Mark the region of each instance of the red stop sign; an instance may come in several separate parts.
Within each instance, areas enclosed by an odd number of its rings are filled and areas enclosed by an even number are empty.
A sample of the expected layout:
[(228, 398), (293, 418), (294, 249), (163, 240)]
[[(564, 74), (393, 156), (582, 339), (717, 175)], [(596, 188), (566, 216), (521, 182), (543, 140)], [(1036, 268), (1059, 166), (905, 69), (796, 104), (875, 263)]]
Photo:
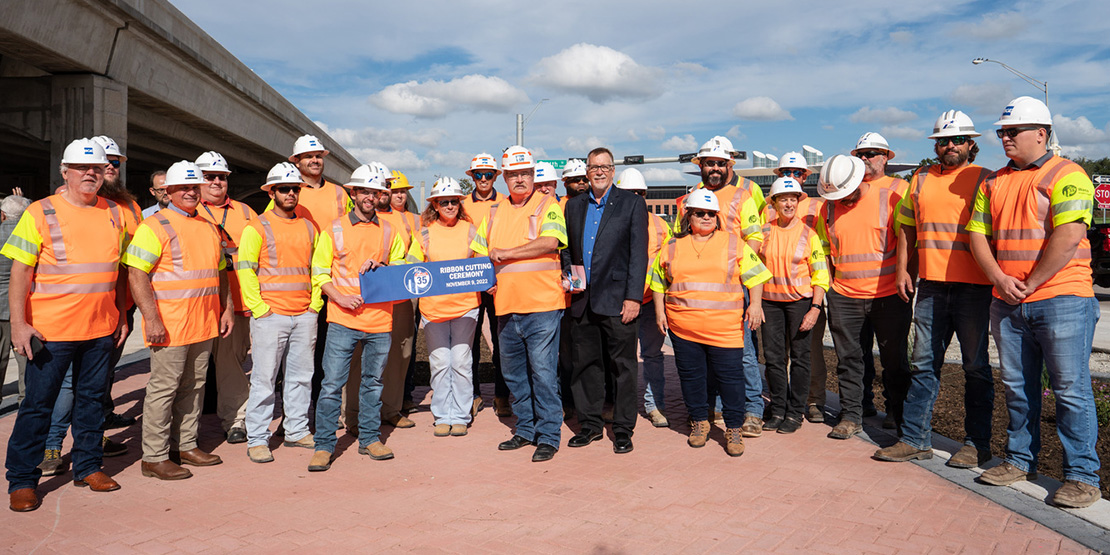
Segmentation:
[(1102, 209), (1106, 209), (1110, 208), (1110, 183), (1101, 183), (1097, 185), (1094, 193), (1095, 199), (1098, 204), (1098, 208)]

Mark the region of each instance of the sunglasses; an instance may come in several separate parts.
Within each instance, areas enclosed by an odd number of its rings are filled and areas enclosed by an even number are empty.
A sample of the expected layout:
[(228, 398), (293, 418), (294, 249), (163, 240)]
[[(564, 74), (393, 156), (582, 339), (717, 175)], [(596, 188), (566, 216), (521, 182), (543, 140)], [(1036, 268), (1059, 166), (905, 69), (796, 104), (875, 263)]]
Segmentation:
[(782, 177), (793, 177), (800, 178), (804, 176), (807, 172), (803, 170), (798, 170), (796, 169), (792, 170), (788, 169), (782, 171)]
[(1010, 128), (1005, 128), (996, 130), (996, 135), (999, 139), (1006, 138), (1014, 139), (1019, 134), (1024, 131), (1039, 129), (1036, 127), (1012, 127)]
[(119, 168), (121, 164), (121, 161), (117, 159), (113, 160), (109, 160), (109, 164), (115, 168)]
[(566, 184), (573, 184), (584, 183), (588, 182), (588, 178), (584, 176), (580, 176), (576, 177), (567, 178), (565, 181)]
[(216, 181), (218, 180), (223, 181), (227, 181), (227, 175), (220, 173), (205, 173), (202, 178), (206, 181)]
[(700, 210), (691, 212), (691, 215), (696, 218), (701, 218), (716, 217), (717, 212), (712, 211)]
[(458, 199), (441, 199), (436, 201), (439, 206), (453, 206), (460, 205), (461, 201)]
[(962, 145), (966, 143), (970, 140), (970, 136), (956, 136), (952, 137), (944, 137), (935, 139), (936, 145), (941, 147), (945, 147), (950, 143), (957, 146)]
[(492, 180), (496, 176), (495, 172), (491, 171), (475, 171), (471, 173), (476, 180)]
[(856, 156), (862, 159), (867, 159), (882, 155), (882, 156), (886, 156), (886, 152), (880, 151), (867, 151), (863, 152), (859, 152)]
[(726, 167), (728, 162), (729, 161), (724, 160), (714, 159), (704, 159), (699, 162), (702, 167)]
[(295, 192), (299, 193), (301, 187), (292, 185), (282, 185), (273, 187), (273, 190), (281, 194), (290, 194)]

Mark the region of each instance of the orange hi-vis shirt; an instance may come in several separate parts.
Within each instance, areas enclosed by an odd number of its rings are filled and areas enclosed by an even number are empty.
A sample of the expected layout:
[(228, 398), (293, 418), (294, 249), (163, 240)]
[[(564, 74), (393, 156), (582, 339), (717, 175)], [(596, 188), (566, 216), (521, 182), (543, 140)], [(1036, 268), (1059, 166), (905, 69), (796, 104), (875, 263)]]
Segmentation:
[(651, 271), (651, 289), (656, 292), (665, 293), (664, 302), (668, 326), (677, 336), (693, 342), (727, 348), (742, 348), (744, 343), (744, 286), (751, 288), (766, 282), (772, 277), (757, 255), (736, 233), (714, 233), (708, 240), (697, 246), (692, 235), (671, 239), (662, 251)]
[(243, 285), (243, 302), (252, 312), (256, 318), (264, 315), (267, 310), (280, 315), (295, 316), (310, 310), (318, 311), (322, 305), (318, 287), (314, 288), (311, 283), (311, 261), (319, 232), (309, 219), (299, 217), (285, 218), (268, 211), (251, 221), (241, 235), (240, 255), (235, 268)]
[(791, 302), (813, 297), (814, 288), (819, 287), (828, 291), (829, 285), (829, 276), (826, 251), (816, 232), (797, 216), (784, 227), (776, 219), (766, 223), (763, 228), (765, 239), (761, 246), (760, 253), (765, 265), (774, 277), (764, 286), (762, 299), (770, 301), (783, 302)]
[[(244, 229), (248, 226), (250, 222), (258, 218), (257, 213), (247, 205), (226, 197), (224, 204), (209, 204), (203, 201), (197, 207), (198, 215), (214, 224), (220, 234), (221, 244), (227, 259), (227, 263), (232, 268), (237, 268), (239, 260), (238, 253), (238, 243)], [(249, 312), (244, 305), (238, 276), (237, 272), (229, 272), (229, 286), (235, 312), (244, 316)]]
[[(739, 234), (745, 242), (753, 240), (759, 242), (763, 241), (761, 215), (763, 198), (761, 190), (757, 184), (745, 178), (734, 177), (733, 184), (729, 184), (712, 191), (717, 198), (720, 208), (719, 217), (726, 232)], [(678, 208), (674, 231), (679, 232), (685, 208), (686, 194), (676, 200)], [(699, 183), (696, 189), (704, 188), (703, 184)], [(759, 191), (758, 197), (754, 192)]]
[(393, 228), (402, 238), (406, 253), (411, 245), (415, 236), (419, 234), (421, 229), (418, 217), (416, 214), (409, 212), (400, 212), (391, 208), (387, 210), (377, 212), (378, 217), (390, 223)]
[[(811, 197), (807, 195), (799, 201), (796, 211), (799, 217), (805, 225), (816, 230), (818, 217), (826, 201), (819, 197)], [(773, 201), (769, 201), (764, 209), (763, 214), (764, 230), (766, 230), (766, 224), (774, 222), (778, 216), (773, 204)]]
[(887, 175), (884, 175), (876, 179), (867, 182), (873, 187), (887, 188), (892, 189), (901, 196), (905, 196), (906, 192), (909, 187), (909, 183), (905, 180)]
[[(999, 267), (1007, 275), (1024, 281), (1040, 261), (1053, 229), (1062, 225), (1078, 221), (1090, 227), (1094, 202), (1094, 186), (1084, 170), (1076, 163), (1049, 153), (1023, 169), (1018, 169), (1011, 163), (988, 177), (978, 191), (967, 230), (987, 236), (991, 240)], [(1090, 243), (1084, 234), (1072, 259), (1059, 271), (1021, 302), (1029, 303), (1065, 295), (1093, 297)]]
[[(131, 201), (128, 204), (119, 206), (126, 234), (124, 243), (125, 247), (129, 242), (140, 224), (143, 220), (141, 208), (136, 201)], [(125, 298), (123, 306), (125, 310), (130, 310), (134, 304), (129, 285), (124, 288)]]
[(213, 224), (197, 215), (186, 216), (172, 205), (145, 219), (136, 232), (122, 259), (123, 264), (140, 269), (149, 274), (158, 312), (167, 330), (167, 340), (161, 343), (152, 343), (147, 339), (148, 346), (180, 346), (198, 343), (218, 336), (221, 309), (219, 272), (227, 267), (218, 232)]
[[(459, 220), (452, 226), (447, 226), (437, 219), (426, 227), (422, 228), (417, 238), (410, 247), (406, 260), (409, 263), (450, 261), (469, 258), (474, 256), (470, 246), (477, 234), (477, 228), (471, 221)], [(419, 309), (423, 317), (431, 322), (444, 322), (458, 318), (480, 305), (480, 292), (470, 292), (424, 297), (420, 298)]]
[(991, 172), (987, 169), (976, 165), (969, 165), (949, 171), (938, 164), (916, 172), (911, 179), (907, 195), (903, 198), (896, 220), (901, 226), (915, 226), (920, 278), (933, 281), (978, 284), (990, 284), (989, 280), (980, 268), (971, 254), (966, 226), (971, 216), (972, 204), (980, 185)]
[(854, 206), (848, 207), (840, 201), (826, 202), (818, 222), (818, 233), (831, 255), (835, 271), (831, 286), (837, 293), (851, 298), (866, 299), (879, 298), (896, 294), (896, 241), (894, 220), (901, 197), (896, 188), (876, 186), (872, 184)]
[(119, 264), (126, 234), (120, 207), (114, 202), (99, 197), (94, 206), (76, 206), (60, 195), (54, 195), (32, 203), (24, 212), (0, 254), (34, 269), (25, 315), (27, 323), (39, 331), (47, 341), (82, 341), (111, 335), (118, 325), (119, 313), (116, 303), (116, 285), (120, 270)]
[[(405, 255), (401, 235), (388, 223), (373, 213), (368, 221), (361, 220), (353, 210), (346, 215), (336, 219), (321, 233), (312, 261), (313, 284), (319, 286), (330, 283), (343, 295), (361, 296), (359, 270), (366, 260), (374, 260), (384, 264), (403, 263)], [(392, 329), (393, 302), (363, 304), (353, 310), (345, 309), (329, 298), (327, 320), (353, 330), (369, 333), (389, 333)]]
[(490, 208), (496, 203), (507, 197), (493, 190), (488, 200), (479, 200), (475, 191), (463, 198), (463, 206), (467, 214), (473, 222), (479, 225), (488, 217)]
[(663, 247), (672, 237), (671, 229), (667, 222), (655, 213), (648, 212), (648, 254), (647, 261), (648, 267), (645, 282), (645, 295), (642, 303), (647, 303), (652, 301), (652, 293), (650, 289), (650, 277), (651, 269), (659, 255)]
[[(296, 215), (307, 218), (320, 230), (327, 229), (336, 218), (345, 215), (353, 209), (353, 202), (345, 189), (341, 186), (325, 179), (320, 187), (303, 186), (300, 192)], [(266, 209), (269, 210), (274, 205), (272, 200)]]
[(471, 248), (477, 255), (486, 256), (490, 249), (508, 249), (521, 246), (541, 237), (555, 237), (558, 243), (556, 251), (531, 258), (494, 265), (497, 283), (494, 299), (496, 313), (501, 316), (516, 313), (533, 313), (564, 309), (566, 305), (565, 292), (562, 285), (562, 272), (558, 250), (566, 247), (568, 239), (563, 211), (552, 198), (542, 194), (535, 193), (520, 207), (514, 206), (508, 197), (493, 205), (487, 218), (480, 226)]

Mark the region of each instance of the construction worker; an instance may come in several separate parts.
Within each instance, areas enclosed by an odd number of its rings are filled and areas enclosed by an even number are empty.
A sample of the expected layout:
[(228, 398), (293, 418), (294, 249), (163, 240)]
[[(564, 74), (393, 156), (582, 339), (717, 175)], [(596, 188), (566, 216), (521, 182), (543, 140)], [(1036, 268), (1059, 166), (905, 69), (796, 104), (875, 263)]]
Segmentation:
[[(490, 341), (492, 345), (492, 361), (494, 368), (494, 412), (497, 417), (508, 417), (514, 415), (509, 400), (509, 391), (502, 372), (495, 307), (492, 293), (481, 292), (481, 301), (472, 349), (472, 358), (474, 401), (472, 416), (482, 409), (483, 402), (481, 394), (478, 370), (480, 359), (480, 345), (483, 335), (483, 322), (488, 323), (490, 330)], [(466, 173), (473, 181), (475, 188), (471, 195), (464, 198), (464, 208), (476, 224), (480, 224), (486, 217), (492, 205), (503, 199), (494, 188), (495, 180), (501, 173), (493, 156), (483, 152), (474, 156)]]
[[(771, 396), (770, 417), (764, 422), (763, 430), (792, 433), (799, 429), (805, 413), (811, 379), (810, 360), (812, 356), (810, 334), (823, 313), (824, 297), (829, 285), (827, 254), (815, 230), (804, 223), (802, 207), (814, 205), (803, 191), (801, 182), (792, 177), (778, 177), (772, 185), (769, 196), (775, 217), (763, 225), (764, 240), (759, 255), (775, 279), (765, 285), (763, 291), (763, 309), (767, 322), (763, 329), (767, 380)], [(818, 356), (823, 356), (823, 350), (818, 350)]]
[(979, 480), (992, 485), (1006, 485), (1036, 477), (1040, 431), (1042, 368), (1046, 372), (1056, 402), (1055, 423), (1063, 449), (1064, 483), (1051, 498), (1057, 506), (1077, 508), (1090, 506), (1100, 498), (1099, 479), (1100, 462), (1096, 450), (1098, 430), (1089, 366), (1094, 330), (1099, 317), (1098, 301), (1093, 294), (1089, 244), (1086, 234), (1092, 218), (1094, 187), (1083, 168), (1068, 160), (1054, 155), (1045, 147), (1051, 134), (1052, 117), (1045, 103), (1030, 97), (1018, 97), (1008, 104), (996, 124), (1001, 128), (996, 131), (1009, 162), (985, 180), (977, 192), (968, 229), (973, 256), (994, 286), (990, 312), (992, 334), (999, 351), (1002, 381), (1005, 387), (1009, 420), (1005, 462), (984, 472)]
[(150, 180), (151, 185), (148, 190), (155, 200), (155, 204), (143, 209), (141, 216), (143, 220), (160, 210), (166, 208), (169, 203), (169, 199), (165, 192), (165, 170), (157, 170), (151, 173)]
[(898, 296), (894, 270), (897, 258), (894, 219), (901, 196), (895, 188), (873, 186), (863, 180), (865, 162), (853, 156), (837, 155), (827, 160), (820, 173), (819, 192), (826, 202), (818, 221), (817, 231), (830, 254), (835, 272), (827, 296), (829, 303), (829, 323), (838, 359), (838, 372), (841, 409), (840, 421), (827, 436), (834, 439), (847, 439), (862, 431), (863, 405), (863, 359), (871, 355), (862, 350), (860, 344), (861, 330), (866, 322), (870, 322), (877, 335), (883, 369), (884, 387), (889, 409), (896, 423), (901, 424), (901, 402), (904, 398), (909, 371), (907, 344), (912, 309), (909, 303)]
[[(734, 458), (744, 453), (742, 424), (746, 410), (745, 387), (746, 373), (742, 367), (744, 336), (754, 332), (763, 322), (761, 297), (763, 286), (772, 277), (757, 255), (737, 234), (727, 232), (719, 215), (721, 208), (717, 197), (708, 190), (695, 190), (686, 196), (680, 230), (665, 246), (653, 266), (649, 279), (655, 306), (655, 321), (660, 333), (670, 334), (684, 399), (692, 423), (687, 445), (697, 448), (705, 446), (710, 429), (708, 385), (715, 381), (721, 399), (725, 424), (726, 453)], [(745, 307), (743, 283), (750, 291), (750, 303)]]
[[(808, 398), (806, 402), (806, 419), (814, 423), (823, 423), (825, 419), (824, 412), (827, 388), (827, 368), (824, 358), (824, 335), (826, 327), (827, 317), (824, 309), (827, 304), (822, 302), (810, 334), (810, 381)], [(778, 177), (791, 177), (804, 186), (811, 173), (809, 167), (802, 153), (788, 152), (781, 157), (778, 167), (772, 172)], [(820, 197), (813, 197), (803, 194), (795, 210), (804, 225), (816, 230), (817, 219), (824, 202)], [(763, 213), (763, 222), (768, 223), (777, 220), (777, 214), (772, 203), (767, 203)]]
[[(933, 129), (934, 151), (939, 163), (918, 170), (911, 179), (908, 195), (904, 198), (897, 217), (899, 223), (896, 280), (899, 295), (907, 302), (916, 294), (911, 379), (904, 408), (903, 433), (900, 442), (875, 452), (874, 459), (896, 462), (931, 458), (931, 424), (933, 407), (938, 394), (941, 369), (953, 332), (960, 342), (965, 382), (964, 444), (946, 463), (955, 468), (972, 468), (989, 461), (994, 390), (987, 349), (991, 295), (990, 281), (974, 261), (964, 229), (970, 219), (974, 195), (991, 171), (973, 164), (979, 148), (973, 138), (980, 136), (970, 118), (961, 111), (949, 110), (939, 116)], [(916, 288), (909, 269), (918, 267), (919, 282)]]
[(259, 463), (274, 461), (269, 448), (270, 428), (274, 415), (275, 387), (279, 370), (284, 367), (283, 405), (285, 437), (283, 444), (288, 447), (316, 448), (308, 424), (311, 399), (312, 360), (317, 332), (317, 315), (323, 304), (319, 286), (312, 286), (310, 276), (312, 255), (319, 232), (308, 218), (298, 216), (296, 209), (303, 179), (296, 167), (286, 161), (271, 168), (262, 189), (273, 199), (273, 207), (250, 221), (240, 235), (236, 264), (244, 303), (252, 314), (249, 324), (253, 341), (251, 350), (252, 368), (249, 398), (246, 408), (246, 423), (249, 460)]
[[(665, 408), (665, 397), (664, 356), (661, 350), (666, 338), (654, 323), (655, 308), (654, 299), (645, 279), (645, 291), (642, 303), (638, 334), (640, 357), (643, 361), (644, 393), (644, 412), (654, 427), (669, 427), (669, 422), (663, 412)], [(648, 272), (664, 246), (673, 236), (670, 225), (658, 215), (648, 210), (648, 233), (647, 258)], [(646, 198), (647, 185), (640, 171), (634, 168), (627, 168), (620, 173), (615, 184), (618, 188), (629, 191)]]
[[(414, 237), (418, 235), (421, 229), (421, 214), (408, 212), (408, 205), (410, 201), (410, 191), (413, 187), (404, 173), (394, 169), (391, 173), (390, 189), (391, 193), (391, 211), (400, 215), (410, 236)], [(401, 414), (406, 415), (416, 410), (417, 406), (413, 399), (413, 392), (415, 388), (414, 377), (416, 357), (411, 356), (411, 352), (407, 359), (401, 408)], [(413, 299), (414, 315), (411, 344), (415, 347), (419, 330), (419, 322), (420, 316), (418, 308), (419, 304), (418, 299)]]
[(548, 162), (537, 162), (535, 169), (535, 190), (554, 199), (560, 206), (560, 208), (565, 208), (568, 197), (559, 197), (556, 192), (556, 188), (559, 182), (559, 178), (555, 171), (554, 167)]
[[(694, 190), (704, 188), (714, 193), (723, 212), (721, 216), (724, 231), (739, 235), (753, 251), (758, 252), (763, 239), (760, 215), (765, 203), (762, 191), (759, 186), (750, 180), (738, 176), (733, 172), (735, 148), (726, 137), (717, 136), (704, 143), (692, 162), (700, 167), (701, 181)], [(762, 433), (764, 409), (762, 372), (759, 365), (755, 334), (745, 334), (743, 367), (745, 372), (745, 418), (741, 427), (744, 437), (759, 437)], [(678, 217), (675, 224), (682, 222), (685, 206), (685, 196), (678, 199)], [(709, 419), (715, 421), (721, 417), (718, 411), (710, 410), (716, 415)], [(716, 394), (711, 384), (708, 392), (715, 398)]]
[[(336, 444), (341, 400), (341, 391), (346, 384), (355, 350), (361, 345), (361, 374), (358, 390), (359, 407), (357, 419), (358, 452), (379, 461), (394, 458), (393, 451), (380, 441), (382, 375), (389, 349), (394, 304), (390, 302), (367, 304), (362, 300), (359, 275), (387, 264), (403, 263), (405, 256), (403, 240), (390, 224), (379, 217), (376, 208), (378, 198), (390, 196), (384, 175), (364, 164), (354, 171), (347, 186), (353, 195), (354, 209), (345, 216), (338, 218), (321, 231), (312, 260), (313, 285), (321, 288), (331, 307), (328, 313), (329, 330), (323, 350), (325, 374), (316, 408), (315, 451), (307, 469), (311, 471), (329, 470)], [(348, 427), (354, 427), (354, 422), (348, 420)]]
[(73, 419), (73, 444), (74, 484), (100, 492), (115, 491), (121, 486), (101, 470), (102, 447), (103, 399), (109, 383), (109, 362), (112, 350), (127, 335), (127, 321), (119, 316), (124, 304), (118, 263), (126, 234), (119, 205), (97, 196), (108, 160), (102, 146), (90, 139), (77, 139), (64, 149), (60, 169), (66, 188), (63, 193), (29, 204), (0, 253), (13, 260), (9, 293), (12, 343), (17, 354), (27, 356), (26, 392), (9, 439), (6, 461), (11, 510), (19, 512), (33, 511), (42, 504), (36, 490), (40, 476), (36, 467), (41, 462), (51, 417), (62, 382), (71, 364), (75, 396)]
[(501, 361), (506, 381), (513, 396), (513, 411), (518, 417), (513, 437), (498, 446), (499, 450), (515, 450), (528, 445), (537, 444), (532, 460), (538, 462), (550, 460), (558, 450), (562, 422), (557, 373), (560, 318), (565, 302), (558, 251), (567, 245), (566, 225), (562, 210), (549, 196), (534, 194), (534, 159), (529, 149), (516, 145), (504, 150), (501, 166), (510, 197), (494, 205), (480, 226), (471, 248), (481, 256), (489, 256), (494, 265), (498, 281), (494, 294), (495, 309), (497, 314)]
[[(905, 180), (886, 175), (886, 163), (894, 158), (895, 154), (884, 137), (878, 133), (868, 132), (861, 136), (851, 154), (863, 160), (865, 165), (864, 181), (873, 186), (895, 189), (903, 198), (906, 194), (908, 184)], [(875, 333), (869, 322), (862, 327), (860, 340), (861, 348), (864, 353), (864, 381), (863, 416), (874, 416), (877, 412), (873, 403), (873, 384), (876, 374), (873, 353)], [(894, 402), (901, 403), (899, 399), (893, 399), (887, 393), (887, 414), (882, 423), (884, 428), (893, 429), (895, 424), (890, 404)], [(901, 225), (895, 221), (895, 233)]]
[[(571, 391), (571, 384), (573, 371), (572, 356), (573, 341), (571, 334), (572, 318), (569, 311), (564, 311), (560, 323), (560, 338), (558, 364), (558, 371), (560, 390), (560, 397), (563, 404), (564, 420), (575, 414), (575, 405)], [(555, 200), (564, 211), (565, 217), (565, 207), (569, 197), (565, 196), (560, 198), (556, 193), (558, 178), (553, 165), (547, 162), (537, 162), (534, 171), (534, 187), (537, 193), (545, 195)], [(571, 293), (565, 295), (565, 305), (570, 306)], [(611, 414), (607, 421), (612, 422)]]
[[(228, 443), (235, 444), (247, 442), (245, 422), (250, 383), (243, 369), (243, 363), (251, 346), (250, 311), (244, 304), (237, 272), (229, 272), (229, 288), (234, 307), (234, 323), (231, 334), (227, 338), (218, 337), (213, 340), (212, 351), (217, 394), (216, 412)], [(194, 162), (202, 171), (205, 184), (201, 189), (201, 202), (198, 212), (199, 216), (214, 224), (219, 233), (224, 253), (231, 268), (238, 268), (238, 242), (244, 230), (258, 215), (248, 205), (231, 199), (228, 194), (230, 168), (223, 156), (212, 150), (200, 155)]]
[(582, 159), (567, 159), (567, 163), (562, 172), (562, 179), (565, 191), (565, 197), (569, 199), (584, 193), (588, 188), (588, 180), (586, 168), (586, 164)]
[[(419, 307), (426, 337), (432, 394), (431, 411), (435, 420), (434, 435), (438, 437), (466, 435), (473, 405), (471, 343), (473, 339), (480, 299), (477, 292), (422, 297)], [(477, 227), (462, 207), (463, 192), (457, 181), (449, 177), (442, 177), (435, 182), (427, 207), (422, 215), (420, 236), (412, 242), (407, 258), (410, 263), (464, 259), (474, 256), (469, 246), (477, 232)]]
[(232, 334), (234, 305), (230, 299), (225, 258), (218, 229), (198, 214), (204, 180), (201, 170), (192, 162), (182, 160), (167, 169), (166, 186), (172, 204), (141, 224), (122, 258), (122, 263), (128, 267), (130, 286), (144, 321), (144, 338), (150, 350), (150, 375), (143, 404), (142, 442), (143, 446), (142, 475), (163, 480), (188, 479), (193, 474), (179, 465), (208, 466), (222, 463), (221, 458), (201, 450), (197, 445), (197, 432), (203, 392), (213, 340), (217, 336), (225, 338)]

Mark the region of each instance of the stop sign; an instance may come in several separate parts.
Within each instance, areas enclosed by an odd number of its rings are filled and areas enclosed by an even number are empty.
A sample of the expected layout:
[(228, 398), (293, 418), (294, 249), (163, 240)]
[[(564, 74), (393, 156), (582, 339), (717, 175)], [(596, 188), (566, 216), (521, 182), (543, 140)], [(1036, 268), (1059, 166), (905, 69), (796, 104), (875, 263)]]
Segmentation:
[(1110, 208), (1110, 182), (1097, 184), (1094, 195), (1095, 199), (1098, 204), (1098, 208), (1102, 209), (1106, 209)]

